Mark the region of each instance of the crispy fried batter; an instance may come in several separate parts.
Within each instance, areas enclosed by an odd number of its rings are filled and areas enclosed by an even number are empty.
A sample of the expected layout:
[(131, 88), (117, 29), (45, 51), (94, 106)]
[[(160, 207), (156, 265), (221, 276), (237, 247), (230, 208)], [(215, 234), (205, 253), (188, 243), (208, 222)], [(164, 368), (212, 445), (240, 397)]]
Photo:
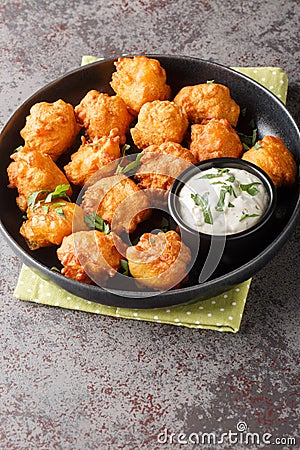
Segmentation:
[[(60, 184), (69, 184), (69, 182), (63, 173), (49, 156), (33, 149), (24, 148), (19, 151), (12, 154), (11, 157), (14, 161), (10, 163), (9, 167), (7, 169), (9, 180), (9, 188), (18, 188), (18, 196), (16, 200), (17, 204), (22, 211), (26, 211), (28, 199), (29, 195), (36, 191), (47, 190), (51, 192)], [(72, 194), (71, 186), (68, 191), (68, 195)]]
[(108, 222), (114, 232), (119, 233), (123, 231), (130, 233), (134, 231), (139, 223), (148, 218), (150, 214), (149, 207), (149, 202), (144, 192), (129, 178), (124, 175), (121, 174), (101, 179), (87, 189), (83, 198), (82, 206), (85, 211), (90, 214), (94, 211), (104, 220)]
[(115, 92), (124, 100), (128, 107), (130, 112), (134, 115), (138, 114), (143, 104), (156, 100), (165, 100), (169, 99), (171, 91), (169, 86), (166, 83), (166, 72), (161, 66), (158, 60), (149, 58), (145, 56), (134, 56), (134, 58), (124, 57), (120, 58), (115, 62), (116, 70), (112, 75), (111, 85)]
[(227, 119), (212, 119), (204, 121), (200, 124), (195, 124), (191, 126), (191, 139), (190, 150), (197, 162), (212, 158), (229, 157), (237, 158), (241, 157), (243, 146), (237, 133), (231, 126)]
[(188, 272), (187, 267), (191, 260), (191, 253), (189, 248), (181, 242), (180, 237), (175, 231), (169, 231), (166, 233), (160, 232), (156, 235), (150, 233), (146, 233), (142, 235), (137, 245), (129, 247), (126, 252), (126, 256), (128, 260), (129, 268), (131, 275), (137, 279), (140, 284), (158, 290), (166, 290), (175, 287), (179, 287), (183, 280), (185, 280)]
[(73, 220), (76, 222), (76, 230), (85, 230), (89, 228), (85, 225), (84, 219), (85, 213), (79, 206), (73, 203), (67, 202), (63, 199), (54, 199), (56, 200), (49, 203), (45, 203), (34, 210), (28, 209), (27, 214), (28, 219), (21, 225), (20, 232), (25, 239), (30, 249), (35, 250), (42, 247), (47, 247), (55, 245), (60, 245), (64, 237), (72, 234)]
[(115, 244), (115, 239), (119, 238), (112, 233), (107, 235), (97, 230), (92, 230), (88, 231), (79, 231), (68, 236), (63, 239), (62, 244), (57, 251), (57, 255), (63, 266), (61, 273), (67, 277), (85, 283), (90, 284), (94, 281), (98, 283), (103, 283), (109, 278), (114, 276), (119, 268), (121, 256), (117, 250)]
[(60, 99), (52, 103), (43, 102), (37, 103), (31, 107), (29, 116), (27, 116), (25, 126), (20, 133), (24, 140), (26, 148), (31, 148), (43, 153), (48, 154), (54, 161), (72, 146), (81, 127), (76, 122), (73, 106)]
[(75, 113), (79, 122), (86, 130), (87, 135), (91, 140), (100, 138), (109, 135), (112, 129), (117, 128), (120, 139), (120, 143), (124, 144), (126, 140), (126, 134), (129, 130), (129, 126), (132, 120), (132, 116), (128, 112), (126, 105), (122, 98), (116, 95), (114, 96), (110, 96), (105, 93), (101, 93), (95, 90), (90, 90), (75, 108)]
[(113, 129), (108, 136), (104, 136), (99, 139), (95, 139), (89, 143), (83, 136), (82, 139), (82, 143), (78, 151), (71, 156), (71, 161), (64, 168), (66, 174), (69, 180), (76, 185), (82, 186), (94, 175), (101, 169), (101, 176), (108, 176), (113, 174), (117, 166), (117, 162), (114, 164), (111, 163), (121, 157), (119, 144), (120, 140), (117, 129)]
[(266, 172), (272, 180), (276, 187), (287, 186), (293, 185), (296, 181), (297, 166), (293, 155), (287, 148), (281, 138), (272, 136), (265, 136), (263, 139), (258, 141), (256, 145), (246, 152), (244, 154), (242, 158), (243, 159), (251, 162), (258, 166)]
[(155, 100), (155, 101), (146, 103), (143, 105), (138, 116), (138, 121), (135, 127), (131, 129), (131, 134), (135, 144), (142, 149), (154, 144), (159, 145), (165, 142), (172, 142), (181, 143), (188, 128), (188, 120), (181, 107), (167, 100), (166, 101)]
[(193, 123), (200, 123), (204, 119), (209, 119), (213, 118), (220, 119), (227, 119), (232, 126), (236, 126), (240, 112), (240, 108), (232, 98), (228, 87), (217, 83), (207, 83), (183, 87), (175, 97), (174, 101), (177, 105), (181, 106), (186, 113), (190, 122)]
[(135, 178), (138, 182), (138, 186), (143, 189), (149, 190), (157, 190), (156, 195), (154, 191), (151, 194), (151, 198), (155, 197), (158, 202), (166, 200), (167, 196), (172, 184), (177, 176), (191, 165), (197, 162), (190, 151), (179, 144), (171, 142), (167, 142), (160, 145), (152, 145), (144, 149), (140, 160), (141, 164), (135, 175)]

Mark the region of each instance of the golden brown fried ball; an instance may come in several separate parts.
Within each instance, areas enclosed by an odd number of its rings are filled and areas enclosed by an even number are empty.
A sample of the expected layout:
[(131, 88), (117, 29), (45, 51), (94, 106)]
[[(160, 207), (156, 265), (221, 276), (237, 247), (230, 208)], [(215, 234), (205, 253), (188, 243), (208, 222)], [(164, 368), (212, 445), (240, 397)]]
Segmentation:
[(64, 237), (69, 235), (72, 233), (73, 221), (76, 222), (76, 230), (85, 230), (89, 228), (85, 225), (84, 219), (85, 213), (78, 205), (68, 202), (63, 199), (55, 199), (54, 201), (47, 203), (43, 203), (38, 207), (32, 210), (33, 209), (28, 208), (27, 213), (28, 220), (23, 223), (20, 229), (20, 233), (25, 239), (30, 249), (35, 250), (42, 247), (47, 247), (55, 245), (60, 245)]
[(167, 142), (160, 145), (152, 145), (143, 150), (141, 160), (140, 158), (141, 165), (136, 172), (135, 178), (138, 182), (138, 186), (143, 189), (150, 190), (148, 189), (157, 190), (156, 194), (152, 191), (152, 197), (153, 199), (165, 201), (172, 184), (177, 176), (191, 165), (196, 163), (196, 160), (190, 151), (179, 144), (171, 142)]
[(53, 103), (41, 102), (36, 104), (31, 107), (29, 116), (27, 116), (25, 126), (20, 133), (24, 140), (26, 148), (31, 148), (37, 150), (50, 156), (54, 161), (72, 146), (80, 129), (80, 127), (76, 120), (73, 106), (60, 99)]
[(112, 75), (111, 85), (115, 92), (124, 100), (128, 107), (130, 112), (134, 115), (138, 114), (143, 104), (157, 100), (165, 100), (169, 99), (171, 91), (169, 86), (166, 83), (166, 72), (161, 66), (158, 60), (149, 58), (145, 56), (135, 56), (134, 58), (124, 57), (120, 58), (115, 62), (116, 70)]
[(175, 97), (173, 102), (182, 107), (191, 123), (200, 123), (204, 119), (209, 119), (213, 118), (220, 119), (227, 119), (232, 126), (236, 126), (240, 112), (240, 108), (230, 95), (230, 91), (228, 87), (217, 83), (207, 83), (183, 87)]
[(98, 181), (87, 189), (83, 197), (82, 207), (88, 213), (96, 212), (99, 216), (109, 224), (112, 230), (118, 234), (123, 231), (130, 233), (134, 231), (139, 223), (148, 218), (150, 214), (149, 207), (149, 201), (143, 191), (129, 178), (121, 174), (103, 178)]
[(296, 181), (297, 166), (293, 155), (286, 147), (281, 138), (272, 136), (265, 136), (263, 139), (258, 141), (256, 145), (249, 150), (245, 152), (242, 158), (243, 159), (253, 163), (258, 166), (266, 172), (272, 180), (276, 187), (287, 186), (293, 185)]
[(120, 143), (124, 144), (126, 140), (126, 133), (128, 132), (132, 117), (129, 113), (126, 105), (122, 98), (116, 95), (114, 96), (110, 96), (105, 93), (101, 93), (95, 90), (91, 90), (86, 95), (75, 108), (75, 113), (78, 121), (86, 130), (87, 135), (91, 140), (100, 138), (109, 135), (112, 129), (117, 128), (120, 139)]
[(138, 116), (138, 121), (135, 127), (130, 130), (134, 142), (139, 148), (143, 149), (154, 144), (159, 145), (165, 142), (172, 142), (181, 143), (188, 128), (188, 120), (186, 115), (180, 107), (173, 102), (167, 101), (154, 100), (156, 101), (146, 103), (142, 107)]
[(101, 176), (107, 176), (112, 175), (115, 171), (117, 164), (113, 164), (111, 163), (121, 157), (120, 150), (120, 140), (117, 129), (113, 129), (108, 136), (104, 136), (99, 139), (97, 138), (90, 142), (83, 137), (82, 138), (82, 143), (78, 151), (71, 156), (71, 160), (64, 168), (66, 174), (69, 180), (76, 185), (84, 186), (90, 178), (100, 170), (101, 170)]
[[(14, 160), (10, 164), (7, 169), (9, 180), (8, 188), (17, 188), (19, 195), (16, 200), (17, 204), (22, 211), (26, 211), (28, 204), (28, 199), (29, 195), (36, 191), (47, 190), (50, 192), (54, 191), (57, 186), (62, 184), (69, 185), (69, 182), (63, 172), (58, 167), (51, 158), (51, 157), (36, 150), (26, 148), (22, 148), (21, 150), (12, 154), (10, 158)], [(68, 191), (68, 195), (72, 194), (71, 186)], [(47, 196), (40, 194), (39, 199)]]
[(197, 162), (212, 158), (228, 157), (237, 158), (241, 157), (243, 147), (240, 139), (237, 133), (230, 124), (227, 119), (212, 119), (210, 120), (204, 121), (200, 124), (193, 124), (191, 127), (191, 137), (190, 150)]
[(175, 231), (169, 231), (166, 233), (160, 232), (156, 235), (150, 233), (146, 233), (142, 235), (137, 245), (128, 247), (126, 254), (131, 275), (138, 280), (139, 284), (158, 290), (166, 290), (175, 287), (179, 287), (182, 282), (186, 279), (188, 271), (188, 266), (191, 260), (191, 254), (190, 250), (185, 244), (181, 242), (180, 237)]
[(57, 255), (61, 263), (64, 267), (60, 272), (67, 277), (85, 283), (90, 284), (94, 281), (98, 283), (103, 283), (109, 278), (115, 275), (120, 266), (121, 256), (117, 250), (115, 244), (115, 240), (119, 238), (112, 233), (106, 234), (97, 230), (91, 230), (89, 231), (79, 231), (68, 236), (63, 239), (62, 244), (57, 251)]

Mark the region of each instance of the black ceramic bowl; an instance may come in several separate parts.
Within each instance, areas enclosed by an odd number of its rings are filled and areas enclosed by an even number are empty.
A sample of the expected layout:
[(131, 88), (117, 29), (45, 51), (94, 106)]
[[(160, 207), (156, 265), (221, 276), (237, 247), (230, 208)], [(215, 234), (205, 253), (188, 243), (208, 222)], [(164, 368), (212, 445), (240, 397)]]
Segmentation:
[[(270, 261), (288, 239), (295, 225), (300, 208), (299, 185), (288, 192), (282, 191), (278, 197), (274, 223), (268, 239), (259, 246), (254, 242), (254, 252), (251, 256), (245, 255), (245, 260), (240, 264), (219, 265), (218, 270), (205, 282), (199, 283), (191, 270), (189, 282), (185, 287), (151, 296), (146, 292), (140, 292), (138, 298), (123, 288), (109, 292), (97, 286), (92, 286), (70, 280), (50, 269), (58, 264), (55, 247), (30, 252), (19, 231), (22, 221), (22, 215), (15, 203), (16, 191), (7, 188), (8, 182), (6, 170), (10, 162), (10, 155), (23, 141), (20, 134), (31, 106), (38, 102), (44, 101), (53, 102), (60, 98), (76, 106), (86, 93), (92, 89), (114, 94), (109, 84), (114, 67), (114, 58), (94, 63), (71, 72), (47, 85), (32, 96), (14, 113), (2, 131), (0, 138), (0, 150), (1, 154), (0, 165), (0, 212), (1, 230), (16, 254), (29, 266), (43, 277), (51, 280), (68, 291), (84, 298), (107, 305), (142, 308), (159, 307), (182, 303), (192, 299), (204, 299), (218, 294), (251, 277)], [(242, 109), (247, 107), (247, 118), (255, 120), (259, 138), (268, 135), (280, 136), (299, 162), (300, 150), (300, 136), (294, 121), (282, 102), (266, 89), (251, 79), (231, 69), (218, 64), (190, 57), (149, 55), (159, 60), (166, 71), (168, 80), (174, 96), (183, 86), (204, 83), (209, 79), (228, 86), (232, 96)], [(243, 129), (244, 124), (240, 122), (238, 128)]]
[[(250, 162), (236, 158), (216, 158), (200, 162), (182, 172), (172, 185), (168, 199), (169, 212), (181, 231), (183, 229), (187, 232), (182, 236), (188, 246), (192, 249), (197, 249), (198, 256), (194, 268), (194, 276), (198, 276), (202, 282), (218, 272), (219, 264), (222, 269), (242, 265), (257, 254), (259, 250), (263, 250), (266, 241), (272, 233), (272, 229), (274, 225), (277, 202), (277, 193), (273, 182), (265, 172)], [(213, 229), (213, 224), (208, 226), (212, 229), (211, 233), (201, 231), (193, 226), (194, 220), (192, 213), (187, 221), (182, 214), (182, 206), (186, 205), (186, 201), (182, 202), (179, 197), (183, 187), (189, 184), (192, 176), (202, 180), (203, 172), (212, 169), (237, 169), (242, 170), (255, 177), (264, 187), (266, 198), (266, 208), (256, 222), (245, 229), (234, 233), (223, 233)], [(206, 188), (213, 190), (214, 185), (208, 182)], [(220, 182), (220, 178), (212, 178), (212, 182)], [(248, 194), (247, 201), (256, 199)], [(215, 214), (222, 214), (222, 220), (226, 216), (222, 213)], [(243, 222), (237, 222), (238, 226)]]

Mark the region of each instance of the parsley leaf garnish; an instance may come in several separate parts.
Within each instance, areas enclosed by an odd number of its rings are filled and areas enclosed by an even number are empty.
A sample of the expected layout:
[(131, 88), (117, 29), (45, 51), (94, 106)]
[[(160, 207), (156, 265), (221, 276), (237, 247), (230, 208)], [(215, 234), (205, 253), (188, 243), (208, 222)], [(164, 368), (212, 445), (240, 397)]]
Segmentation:
[(129, 172), (135, 173), (135, 171), (139, 166), (141, 164), (140, 160), (142, 156), (142, 153), (139, 153), (136, 157), (136, 159), (132, 161), (127, 165), (124, 167), (121, 166), (121, 164), (123, 160), (123, 157), (121, 163), (119, 163), (116, 170), (116, 174), (122, 174), (120, 173), (126, 174), (124, 173), (129, 174)]
[(129, 268), (128, 261), (123, 259), (121, 259), (120, 262), (121, 268), (123, 269), (123, 273), (122, 274), (126, 276), (127, 276), (131, 275), (129, 273)]
[(196, 205), (200, 207), (203, 213), (205, 223), (211, 224), (212, 226), (213, 222), (213, 218), (209, 207), (208, 200), (208, 193), (204, 193), (203, 195), (196, 193), (198, 194), (191, 194), (191, 197), (194, 201)]
[(244, 213), (239, 220), (239, 222), (240, 222), (246, 219), (247, 218), (257, 217), (261, 215), (259, 214), (250, 214), (250, 215), (246, 213)]
[(92, 229), (95, 229), (100, 231), (104, 233), (105, 234), (109, 234), (110, 230), (109, 226), (102, 218), (98, 216), (96, 212), (92, 212), (90, 215), (88, 214), (85, 215), (84, 220), (87, 226), (88, 226)]
[[(28, 206), (32, 211), (37, 208), (43, 204), (52, 202), (53, 199), (58, 198), (63, 198), (67, 201), (71, 202), (71, 200), (67, 194), (67, 192), (70, 188), (70, 185), (69, 185), (61, 184), (63, 185), (58, 185), (52, 193), (48, 190), (44, 190), (36, 191), (29, 195), (28, 200)], [(43, 195), (47, 194), (46, 198), (44, 199), (38, 200), (39, 195)]]
[(251, 182), (253, 183), (245, 184), (240, 184), (240, 186), (241, 190), (247, 192), (249, 195), (254, 196), (260, 191), (254, 186), (262, 184), (259, 182)]
[(257, 138), (257, 130), (255, 127), (252, 131), (252, 135), (247, 135), (243, 133), (239, 132), (238, 134), (242, 143), (244, 150), (248, 150), (255, 145)]
[(49, 193), (49, 191), (47, 190), (39, 190), (41, 191), (36, 191), (30, 194), (28, 198), (28, 207), (32, 210), (37, 207), (40, 206), (40, 202), (39, 201), (37, 206), (37, 199), (39, 195), (43, 195)]
[(64, 215), (63, 207), (57, 207), (56, 209), (55, 207), (55, 212), (61, 217), (65, 218), (65, 213)]
[(241, 116), (244, 117), (246, 116), (247, 112), (247, 108), (245, 107), (241, 109)]
[(217, 173), (210, 173), (202, 176), (201, 179), (211, 179), (219, 177), (222, 177), (224, 173), (228, 173), (229, 171), (229, 169), (227, 168), (217, 168)]
[(50, 203), (53, 199), (58, 198), (64, 198), (68, 201), (71, 201), (67, 194), (68, 189), (69, 191), (70, 185), (63, 184), (56, 186), (56, 187), (54, 191), (49, 193), (46, 198), (45, 201), (45, 203)]
[(169, 229), (170, 223), (169, 225), (169, 220), (165, 217), (163, 217), (161, 222), (161, 226), (160, 227), (163, 232), (167, 232)]
[(121, 153), (123, 157), (124, 157), (131, 147), (129, 144), (124, 144), (121, 150)]
[(226, 180), (225, 181), (233, 183), (235, 181), (235, 177), (236, 176), (232, 175)]
[(225, 198), (227, 193), (234, 196), (234, 197), (238, 197), (237, 196), (232, 186), (230, 185), (226, 185), (224, 184), (220, 191), (220, 196), (217, 204), (215, 208), (215, 210), (219, 212), (223, 212), (225, 204)]

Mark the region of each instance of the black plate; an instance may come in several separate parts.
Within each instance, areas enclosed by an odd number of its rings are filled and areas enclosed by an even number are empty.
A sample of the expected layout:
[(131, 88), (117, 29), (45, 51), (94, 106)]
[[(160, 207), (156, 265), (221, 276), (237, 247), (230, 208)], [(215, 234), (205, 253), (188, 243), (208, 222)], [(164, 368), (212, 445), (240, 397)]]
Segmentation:
[[(185, 287), (151, 296), (147, 293), (140, 293), (138, 298), (124, 290), (109, 292), (97, 286), (91, 286), (68, 279), (58, 273), (50, 270), (52, 266), (58, 265), (54, 248), (41, 249), (33, 252), (29, 250), (19, 231), (22, 221), (22, 215), (15, 203), (16, 191), (7, 188), (8, 181), (6, 171), (10, 161), (10, 155), (23, 141), (19, 134), (25, 123), (25, 119), (34, 103), (44, 101), (53, 102), (60, 98), (74, 105), (78, 104), (85, 94), (92, 89), (113, 94), (109, 84), (114, 67), (112, 59), (94, 63), (71, 72), (44, 87), (27, 100), (15, 113), (4, 128), (0, 137), (0, 150), (1, 154), (0, 167), (0, 194), (1, 198), (0, 209), (1, 230), (16, 254), (29, 266), (46, 279), (50, 279), (68, 291), (89, 300), (113, 306), (144, 308), (160, 307), (183, 303), (194, 298), (203, 299), (216, 295), (251, 277), (270, 261), (288, 239), (295, 225), (300, 208), (299, 186), (289, 191), (282, 190), (279, 192), (275, 226), (267, 241), (263, 243), (252, 243), (257, 249), (256, 253), (251, 259), (246, 254), (243, 261), (237, 267), (233, 264), (229, 267), (220, 263), (218, 269), (208, 281), (198, 285), (192, 271), (189, 284)], [(281, 137), (299, 162), (300, 154), (300, 136), (296, 124), (282, 102), (266, 89), (251, 79), (233, 70), (218, 64), (194, 58), (152, 55), (148, 55), (159, 60), (166, 71), (168, 82), (171, 86), (174, 96), (182, 86), (204, 83), (209, 80), (224, 84), (230, 88), (231, 94), (241, 108), (247, 108), (248, 119), (253, 118), (257, 126), (259, 139), (268, 134)], [(237, 125), (243, 128), (243, 122)]]

